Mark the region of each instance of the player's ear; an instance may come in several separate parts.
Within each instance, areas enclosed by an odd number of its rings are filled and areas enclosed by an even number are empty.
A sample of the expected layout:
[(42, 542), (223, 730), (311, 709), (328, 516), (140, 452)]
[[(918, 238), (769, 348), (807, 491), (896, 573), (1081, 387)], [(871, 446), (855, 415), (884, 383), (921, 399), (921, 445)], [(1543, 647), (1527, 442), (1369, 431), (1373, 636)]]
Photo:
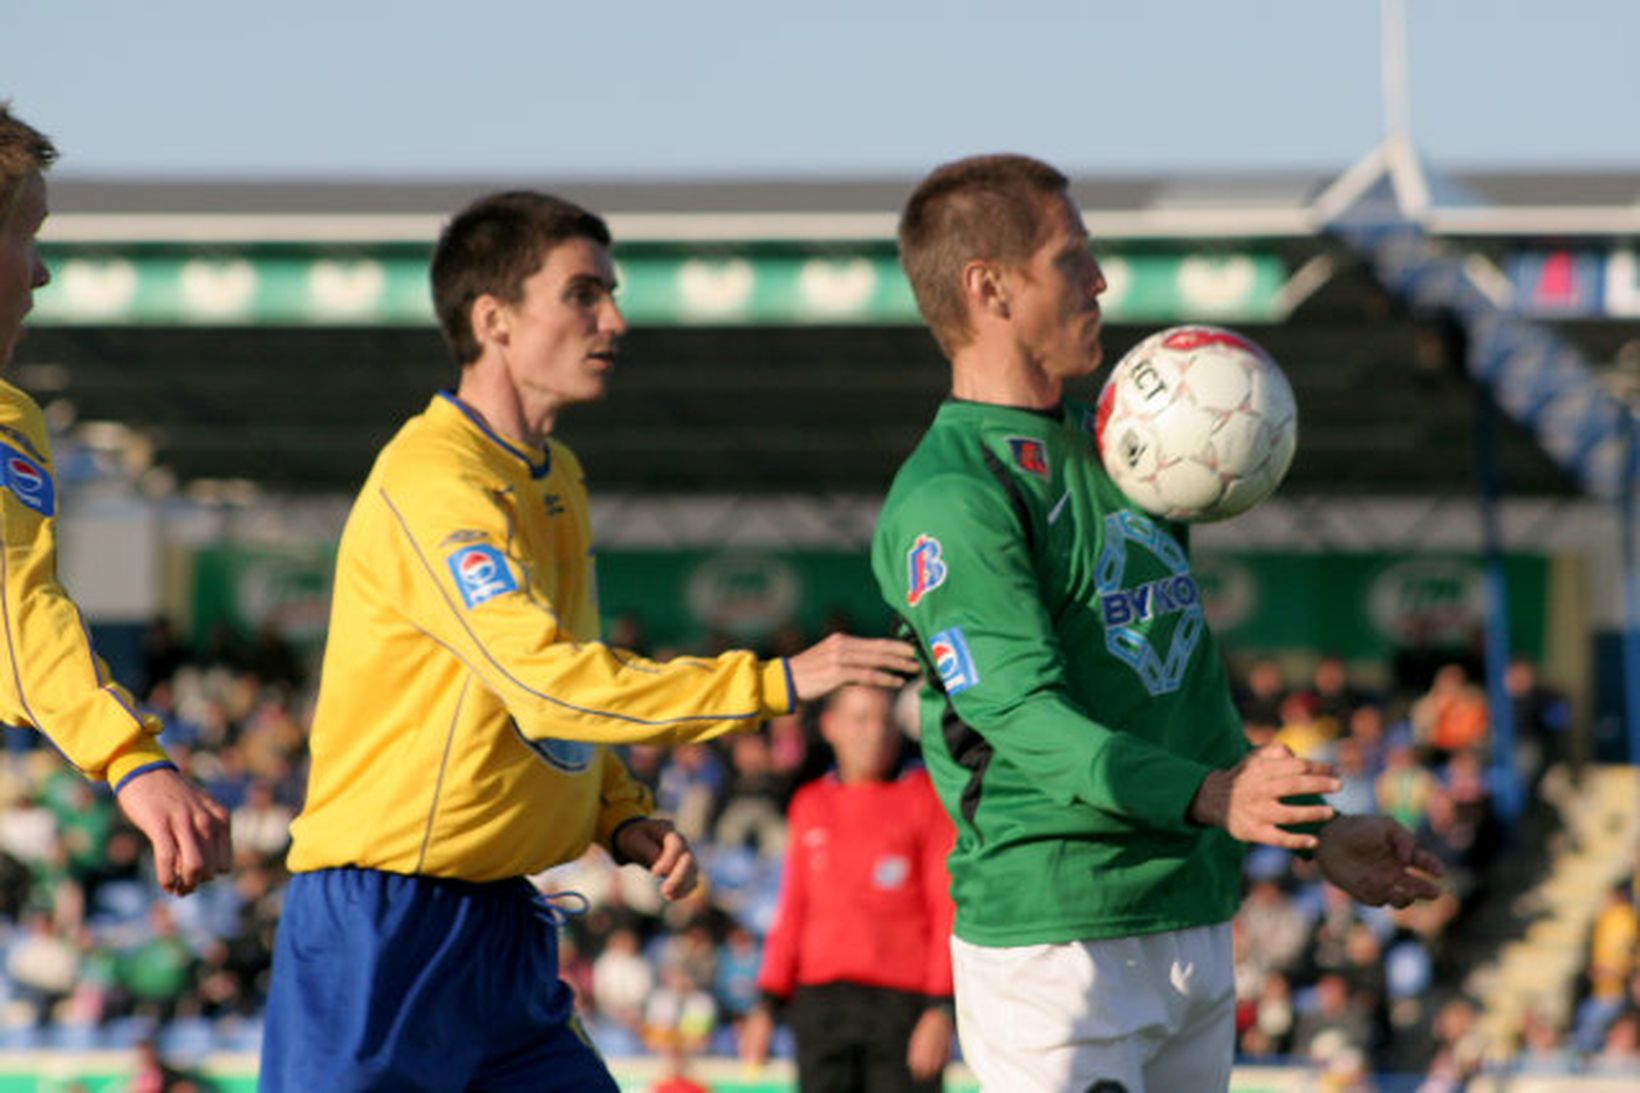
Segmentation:
[(962, 269), (962, 286), (971, 314), (976, 315), (987, 314), (1004, 319), (1009, 318), (1009, 291), (999, 267), (991, 262), (976, 258), (967, 263)]
[(492, 343), (506, 345), (510, 336), (510, 311), (498, 298), (489, 294), (482, 294), (474, 302), (471, 309), (470, 319), (475, 340), (482, 346)]

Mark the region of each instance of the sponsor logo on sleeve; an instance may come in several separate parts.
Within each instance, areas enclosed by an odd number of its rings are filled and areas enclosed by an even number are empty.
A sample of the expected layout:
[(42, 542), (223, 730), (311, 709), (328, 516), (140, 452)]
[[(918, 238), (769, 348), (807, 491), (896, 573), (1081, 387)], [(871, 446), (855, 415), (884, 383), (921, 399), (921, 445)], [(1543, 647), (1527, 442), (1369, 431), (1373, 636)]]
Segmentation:
[(0, 444), (0, 483), (16, 497), (22, 505), (46, 517), (53, 517), (55, 510), (55, 494), (52, 480), (41, 464), (8, 445)]
[(1023, 470), (1038, 477), (1047, 479), (1051, 476), (1045, 446), (1042, 441), (1034, 438), (1018, 437), (1008, 437), (1007, 441), (1015, 464)]
[(447, 563), (466, 607), (472, 609), (502, 594), (517, 590), (519, 586), (502, 553), (494, 547), (486, 544), (476, 544), (459, 548), (448, 556)]
[(907, 604), (915, 607), (926, 594), (944, 583), (948, 570), (942, 559), (942, 548), (939, 540), (924, 533), (918, 536), (907, 555), (908, 571), (908, 583)]
[(446, 535), (439, 545), (440, 549), (452, 547), (467, 543), (482, 541), (486, 536), (486, 532), (474, 529), (460, 529)]
[(934, 668), (946, 693), (951, 696), (960, 693), (979, 683), (979, 676), (963, 631), (960, 627), (953, 627), (934, 634), (931, 639), (929, 649)]

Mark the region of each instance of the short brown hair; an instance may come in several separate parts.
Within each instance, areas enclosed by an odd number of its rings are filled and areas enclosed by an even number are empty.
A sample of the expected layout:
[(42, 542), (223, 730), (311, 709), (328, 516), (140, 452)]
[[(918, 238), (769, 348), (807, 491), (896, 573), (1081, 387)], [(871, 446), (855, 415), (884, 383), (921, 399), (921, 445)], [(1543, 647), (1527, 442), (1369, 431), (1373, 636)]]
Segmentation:
[(927, 176), (910, 197), (901, 215), (898, 232), (900, 259), (925, 322), (948, 355), (965, 344), (970, 334), (961, 281), (964, 265), (976, 259), (1022, 264), (1042, 242), (1049, 228), (1042, 200), (1066, 192), (1069, 178), (1049, 164), (1023, 155), (995, 154), (967, 158), (942, 165)]
[(0, 102), (0, 225), (9, 218), (13, 204), (25, 179), (34, 174), (43, 173), (57, 158), (57, 149), (46, 136), (10, 113), (9, 103)]
[(471, 326), (472, 305), (482, 295), (491, 295), (511, 305), (521, 301), (526, 280), (541, 269), (548, 251), (571, 238), (587, 238), (607, 248), (612, 240), (605, 221), (576, 204), (548, 194), (532, 191), (509, 191), (481, 197), (462, 210), (441, 232), (431, 264), (432, 294), (441, 332), (457, 364), (464, 366), (476, 360), (482, 352)]

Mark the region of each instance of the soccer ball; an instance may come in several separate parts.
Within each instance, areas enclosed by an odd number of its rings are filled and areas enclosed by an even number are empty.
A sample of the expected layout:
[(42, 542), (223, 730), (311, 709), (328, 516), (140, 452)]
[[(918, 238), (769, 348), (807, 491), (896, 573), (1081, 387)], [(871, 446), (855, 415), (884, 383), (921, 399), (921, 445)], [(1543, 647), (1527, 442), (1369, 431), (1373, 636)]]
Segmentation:
[(1231, 331), (1202, 324), (1167, 328), (1144, 339), (1116, 364), (1098, 399), (1095, 436), (1106, 472), (1127, 497), (1149, 513), (1173, 520), (1204, 522), (1223, 520), (1246, 511), (1271, 495), (1286, 474), (1296, 449), (1297, 413), (1291, 387), (1277, 364), (1256, 343)]

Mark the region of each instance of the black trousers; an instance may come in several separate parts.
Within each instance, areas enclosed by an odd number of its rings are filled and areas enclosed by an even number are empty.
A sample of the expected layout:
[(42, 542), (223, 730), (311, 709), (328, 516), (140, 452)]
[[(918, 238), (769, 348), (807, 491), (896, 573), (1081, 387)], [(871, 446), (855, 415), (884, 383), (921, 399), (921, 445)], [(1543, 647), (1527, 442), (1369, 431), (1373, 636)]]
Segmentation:
[(921, 1082), (912, 1079), (905, 1059), (910, 1036), (928, 1001), (921, 994), (847, 983), (834, 983), (815, 986), (800, 986), (795, 990), (787, 1017), (795, 1037), (800, 1093), (939, 1093), (943, 1085), (940, 1076)]

